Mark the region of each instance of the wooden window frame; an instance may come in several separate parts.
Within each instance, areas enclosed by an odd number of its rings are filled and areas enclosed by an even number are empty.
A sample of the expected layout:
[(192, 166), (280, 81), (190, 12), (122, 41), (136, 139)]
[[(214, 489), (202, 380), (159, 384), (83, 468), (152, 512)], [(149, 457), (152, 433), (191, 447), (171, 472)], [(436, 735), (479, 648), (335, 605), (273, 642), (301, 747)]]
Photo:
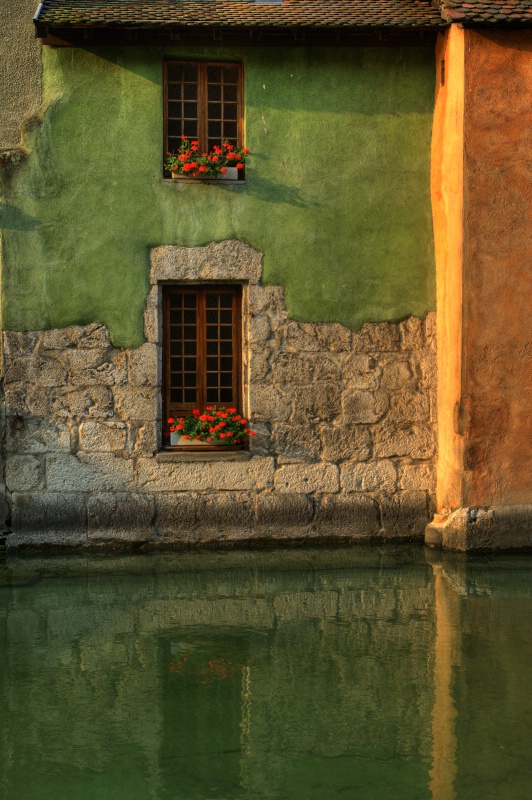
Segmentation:
[[(164, 440), (169, 433), (168, 418), (189, 415), (195, 407), (203, 411), (207, 405), (215, 405), (219, 407), (237, 407), (242, 414), (242, 329), (243, 313), (241, 284), (205, 284), (163, 284), (163, 392)], [(172, 294), (196, 294), (196, 353), (197, 395), (196, 402), (171, 403), (171, 340), (170, 325), (170, 299)], [(233, 398), (229, 401), (207, 401), (207, 327), (208, 323), (207, 319), (206, 296), (218, 292), (228, 293), (232, 295), (232, 355), (233, 361), (231, 390)], [(212, 446), (207, 444), (203, 446), (195, 445), (191, 448), (195, 451), (202, 449), (220, 450), (220, 445)], [(224, 358), (222, 352), (216, 358)], [(237, 449), (233, 444), (230, 449)]]
[[(242, 62), (224, 61), (192, 61), (181, 59), (165, 59), (163, 67), (164, 105), (163, 111), (164, 127), (164, 153), (171, 152), (169, 144), (168, 88), (169, 84), (168, 77), (168, 67), (174, 65), (196, 66), (198, 77), (197, 109), (199, 152), (208, 152), (208, 122), (207, 71), (209, 67), (233, 67), (238, 69), (237, 92), (237, 138), (233, 143), (240, 148), (244, 146), (244, 77), (243, 66)], [(243, 179), (243, 173), (238, 179)], [(221, 140), (218, 144), (222, 144)]]

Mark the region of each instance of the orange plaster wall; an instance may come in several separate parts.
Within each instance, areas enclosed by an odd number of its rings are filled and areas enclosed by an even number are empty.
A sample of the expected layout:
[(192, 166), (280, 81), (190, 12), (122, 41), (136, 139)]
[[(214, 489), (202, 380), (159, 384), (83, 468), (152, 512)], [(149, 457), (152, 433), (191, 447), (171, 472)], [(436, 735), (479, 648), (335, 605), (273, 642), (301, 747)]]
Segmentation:
[(431, 183), (437, 278), (438, 396), (438, 441), (437, 506), (439, 511), (453, 509), (462, 506), (463, 439), (460, 433), (460, 406), (462, 385), (462, 286), (463, 228), (463, 123), (464, 101), (464, 31), (454, 24), (445, 34), (439, 36), (436, 51), (436, 96), (431, 155)]
[(464, 205), (463, 314), (463, 431), (465, 435), (463, 506), (478, 506), (518, 504), (532, 501), (532, 247), (531, 188), (532, 148), (532, 31), (488, 32), (465, 30)]

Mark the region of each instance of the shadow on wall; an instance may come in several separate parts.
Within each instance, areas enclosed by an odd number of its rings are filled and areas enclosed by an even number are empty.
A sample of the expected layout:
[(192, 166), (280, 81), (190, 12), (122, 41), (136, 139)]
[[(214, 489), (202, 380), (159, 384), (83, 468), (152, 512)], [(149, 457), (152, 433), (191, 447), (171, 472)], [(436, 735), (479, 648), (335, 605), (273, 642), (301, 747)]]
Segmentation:
[(14, 206), (6, 203), (0, 203), (0, 230), (6, 230), (29, 231), (35, 230), (40, 224), (39, 220), (23, 212)]

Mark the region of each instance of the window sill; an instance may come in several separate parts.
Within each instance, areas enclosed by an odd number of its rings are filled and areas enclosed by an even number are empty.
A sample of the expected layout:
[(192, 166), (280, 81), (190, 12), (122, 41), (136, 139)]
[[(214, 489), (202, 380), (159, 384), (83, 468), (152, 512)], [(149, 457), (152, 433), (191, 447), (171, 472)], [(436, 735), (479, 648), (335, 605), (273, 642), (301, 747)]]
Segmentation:
[(189, 450), (183, 452), (178, 449), (169, 449), (157, 453), (155, 457), (156, 461), (164, 463), (169, 462), (186, 462), (231, 461), (246, 461), (252, 458), (252, 454), (246, 450), (240, 450), (232, 451), (228, 450), (212, 451), (206, 451), (192, 452)]
[(191, 178), (181, 177), (176, 179), (163, 177), (163, 183), (176, 185), (185, 184), (189, 185), (192, 184), (234, 186), (242, 186), (246, 184), (246, 179), (236, 180), (230, 178), (226, 179)]

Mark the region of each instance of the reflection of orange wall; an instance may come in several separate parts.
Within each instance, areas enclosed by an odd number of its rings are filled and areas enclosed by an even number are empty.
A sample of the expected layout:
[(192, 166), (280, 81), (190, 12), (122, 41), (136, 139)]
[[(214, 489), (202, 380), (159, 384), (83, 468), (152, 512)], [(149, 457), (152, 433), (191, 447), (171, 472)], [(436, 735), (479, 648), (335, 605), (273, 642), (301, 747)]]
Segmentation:
[(529, 30), (488, 33), (469, 30), (465, 32), (464, 203), (463, 316), (463, 404), (466, 441), (464, 460), (465, 475), (463, 506), (505, 505), (532, 501), (532, 272), (530, 170), (532, 163), (531, 117), (532, 101), (532, 34)]
[(463, 167), (463, 141), (464, 31), (453, 25), (447, 33), (439, 36), (436, 52), (436, 101), (433, 127), (431, 189), (433, 209), (437, 278), (438, 399), (438, 478), (437, 497), (438, 509), (459, 507), (462, 503), (462, 438), (459, 434), (457, 410), (461, 399), (462, 295)]

